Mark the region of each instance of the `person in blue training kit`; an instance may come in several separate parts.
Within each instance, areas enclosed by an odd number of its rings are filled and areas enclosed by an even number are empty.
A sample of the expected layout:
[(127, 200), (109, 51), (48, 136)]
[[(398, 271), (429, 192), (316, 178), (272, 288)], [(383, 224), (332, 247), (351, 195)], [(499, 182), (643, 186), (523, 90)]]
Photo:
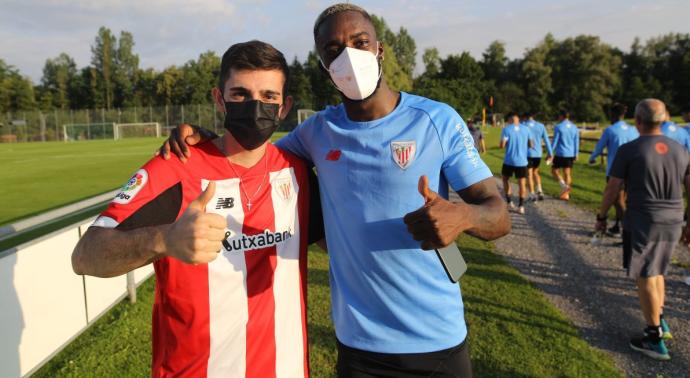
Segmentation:
[[(341, 94), (342, 103), (316, 113), (275, 144), (313, 163), (318, 173), (330, 266), (329, 275), (338, 352), (337, 373), (339, 377), (472, 376), (467, 343), (467, 330), (459, 285), (450, 282), (436, 254), (427, 251), (449, 245), (463, 232), (485, 240), (501, 237), (510, 231), (510, 218), (489, 169), (479, 156), (467, 127), (461, 117), (448, 105), (415, 95), (391, 90), (382, 75), (383, 45), (378, 39), (370, 15), (357, 5), (340, 3), (329, 7), (318, 16), (313, 29), (316, 49), (321, 65)], [(180, 156), (185, 142), (200, 139), (189, 125), (170, 137), (167, 147)], [(464, 200), (457, 203), (447, 201), (449, 186)]]
[[(553, 148), (555, 156), (553, 161), (552, 172), (553, 177), (560, 183), (561, 191), (559, 198), (563, 200), (569, 201), (572, 182), (572, 168), (578, 157), (579, 151), (579, 131), (575, 124), (569, 120), (570, 113), (565, 110), (561, 110), (558, 119), (559, 123), (554, 127)], [(563, 175), (558, 171), (563, 170)]]
[[(535, 121), (532, 113), (526, 112), (524, 115), (524, 125), (529, 129), (532, 142), (532, 146), (528, 151), (528, 182), (529, 190), (528, 201), (533, 201), (537, 200), (542, 201), (544, 199), (540, 174), (539, 169), (542, 157), (542, 140), (547, 150), (547, 164), (550, 164), (553, 156), (553, 150), (545, 127), (542, 123)], [(535, 183), (536, 185), (536, 195), (535, 192)]]
[(690, 136), (687, 131), (683, 130), (683, 128), (674, 123), (670, 118), (670, 115), (667, 110), (665, 117), (665, 121), (661, 124), (661, 132), (666, 136), (674, 140), (683, 146), (690, 151)]
[[(589, 164), (596, 164), (596, 158), (602, 154), (605, 148), (607, 152), (606, 183), (610, 178), (610, 173), (618, 148), (624, 144), (636, 139), (639, 137), (639, 133), (635, 127), (628, 124), (624, 121), (625, 116), (627, 112), (627, 106), (616, 102), (611, 109), (611, 125), (605, 129), (590, 156)], [(614, 204), (616, 215), (615, 224), (606, 231), (610, 236), (619, 237), (622, 235), (620, 225), (624, 215), (625, 205), (625, 189), (622, 187)]]
[(503, 186), (507, 203), (511, 209), (516, 209), (512, 201), (512, 189), (509, 180), (513, 174), (518, 181), (519, 189), (519, 203), (517, 209), (518, 213), (525, 214), (524, 204), (526, 197), (526, 182), (528, 163), (527, 157), (529, 148), (532, 147), (532, 142), (529, 129), (523, 124), (521, 124), (517, 114), (511, 112), (506, 117), (506, 126), (502, 129), (499, 146), (506, 149), (502, 171), (502, 176)]

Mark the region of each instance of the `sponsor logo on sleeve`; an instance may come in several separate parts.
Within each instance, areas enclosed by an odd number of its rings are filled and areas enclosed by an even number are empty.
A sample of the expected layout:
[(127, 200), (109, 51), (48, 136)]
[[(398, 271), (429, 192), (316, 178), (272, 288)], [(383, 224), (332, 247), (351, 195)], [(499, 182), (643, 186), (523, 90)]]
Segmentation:
[(398, 166), (404, 170), (409, 167), (415, 158), (416, 152), (416, 141), (393, 141), (391, 144), (392, 155), (393, 159)]
[[(458, 123), (456, 126), (456, 130), (458, 130), (460, 134), (467, 158), (475, 169), (479, 163), (479, 157), (478, 153), (475, 148), (474, 140), (469, 132), (465, 126), (464, 128), (462, 123)], [(507, 142), (508, 138), (504, 136), (504, 141)]]
[(134, 174), (120, 190), (113, 200), (114, 203), (123, 204), (129, 203), (146, 184), (148, 180), (148, 172), (144, 169), (140, 169)]

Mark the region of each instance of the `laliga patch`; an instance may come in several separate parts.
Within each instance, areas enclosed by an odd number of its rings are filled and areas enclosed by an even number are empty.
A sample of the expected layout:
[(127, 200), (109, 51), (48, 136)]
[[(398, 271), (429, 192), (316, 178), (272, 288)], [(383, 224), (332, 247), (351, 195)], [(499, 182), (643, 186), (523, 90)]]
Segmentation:
[(146, 183), (148, 179), (148, 175), (146, 169), (141, 169), (136, 172), (120, 190), (113, 200), (114, 203), (122, 204), (126, 204), (130, 202), (143, 187)]
[(410, 166), (413, 161), (414, 161), (416, 152), (416, 141), (393, 141), (391, 144), (392, 157), (396, 164), (403, 170)]

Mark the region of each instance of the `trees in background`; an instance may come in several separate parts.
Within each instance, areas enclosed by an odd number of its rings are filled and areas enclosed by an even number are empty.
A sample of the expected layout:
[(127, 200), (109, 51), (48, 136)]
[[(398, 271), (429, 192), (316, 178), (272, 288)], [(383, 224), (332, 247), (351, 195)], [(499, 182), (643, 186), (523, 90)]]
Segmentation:
[[(415, 40), (403, 26), (393, 33), (383, 18), (372, 16), (379, 39), (384, 45), (383, 75), (391, 88), (420, 94), (450, 104), (466, 118), (478, 114), (489, 105), (489, 99), (493, 97), (493, 108), (487, 109), (497, 113), (533, 111), (543, 119), (552, 119), (560, 108), (568, 108), (576, 120), (604, 120), (611, 104), (618, 101), (627, 104), (631, 112), (641, 98), (656, 97), (666, 102), (672, 113), (690, 102), (690, 34), (669, 34), (650, 39), (644, 43), (636, 39), (628, 52), (622, 52), (601, 41), (598, 37), (584, 35), (558, 40), (550, 34), (517, 59), (507, 57), (505, 43), (498, 41), (491, 42), (478, 61), (467, 52), (453, 53), (443, 57), (436, 48), (426, 48), (422, 55), (423, 68), (416, 71), (417, 48)], [(122, 30), (117, 38), (109, 28), (100, 27), (94, 40), (90, 65), (80, 69), (66, 52), (45, 61), (41, 82), (35, 86), (15, 68), (0, 59), (0, 112), (40, 109), (119, 108), (123, 107), (192, 104), (209, 104), (212, 100), (210, 91), (216, 84), (221, 59), (215, 52), (208, 51), (179, 66), (173, 65), (159, 71), (151, 68), (141, 69), (133, 35)], [(295, 109), (304, 108), (320, 109), (340, 101), (339, 95), (319, 61), (315, 52), (311, 51), (302, 63), (296, 58), (290, 63), (291, 75), (288, 92), (295, 98)]]

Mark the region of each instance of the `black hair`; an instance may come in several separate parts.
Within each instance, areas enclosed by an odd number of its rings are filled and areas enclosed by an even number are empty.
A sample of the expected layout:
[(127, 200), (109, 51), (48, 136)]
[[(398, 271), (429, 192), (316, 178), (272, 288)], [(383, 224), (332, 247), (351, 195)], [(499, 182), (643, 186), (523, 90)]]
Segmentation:
[(289, 68), (284, 56), (281, 52), (268, 43), (256, 40), (235, 44), (229, 47), (222, 57), (219, 78), (218, 86), (223, 92), (225, 83), (229, 78), (231, 69), (242, 70), (279, 70), (284, 73), (285, 81), (283, 87), (283, 97), (287, 96), (287, 91), (289, 79)]
[(611, 108), (610, 113), (612, 119), (619, 119), (624, 118), (627, 112), (628, 107), (624, 104), (619, 103), (615, 103)]
[(324, 23), (326, 19), (338, 13), (346, 11), (353, 11), (359, 13), (373, 25), (372, 19), (368, 12), (361, 7), (353, 4), (347, 3), (339, 3), (330, 6), (320, 13), (316, 20), (314, 25), (313, 32), (314, 40), (316, 41), (319, 29), (320, 26)]

